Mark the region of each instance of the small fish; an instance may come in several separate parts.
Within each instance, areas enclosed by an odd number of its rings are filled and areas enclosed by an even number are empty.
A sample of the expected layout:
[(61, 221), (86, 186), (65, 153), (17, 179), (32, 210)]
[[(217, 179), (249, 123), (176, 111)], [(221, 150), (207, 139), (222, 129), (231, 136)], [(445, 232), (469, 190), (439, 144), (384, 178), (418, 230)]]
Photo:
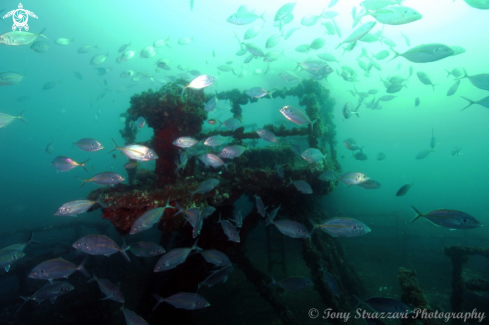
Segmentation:
[(47, 145), (45, 150), (47, 154), (53, 153), (51, 152), (54, 150), (54, 146), (53, 142), (54, 144), (53, 138), (50, 143)]
[(175, 208), (169, 205), (170, 197), (168, 197), (165, 207), (160, 207), (148, 210), (136, 219), (133, 224), (130, 231), (130, 235), (134, 235), (143, 231), (149, 229), (159, 222), (164, 213), (166, 208)]
[(307, 238), (311, 237), (311, 235), (305, 226), (295, 221), (287, 219), (283, 219), (275, 221), (267, 217), (267, 226), (273, 224), (274, 224), (281, 233), (292, 238)]
[(241, 123), (242, 122), (238, 119), (236, 118), (230, 118), (223, 122), (222, 121), (222, 125), (223, 125), (227, 128), (233, 131), (240, 127)]
[(278, 143), (278, 139), (276, 137), (272, 132), (265, 129), (258, 129), (256, 132), (259, 136), (262, 139), (268, 142), (273, 142)]
[(381, 152), (382, 153), (378, 153), (377, 157), (377, 161), (381, 161), (385, 159), (386, 157), (386, 155), (385, 154)]
[(117, 156), (114, 154), (112, 154), (113, 159), (117, 159)]
[(368, 180), (369, 179), (365, 174), (358, 172), (349, 172), (340, 176), (339, 180), (343, 182), (344, 184), (349, 185), (357, 185)]
[(121, 309), (124, 315), (126, 323), (126, 325), (149, 325), (143, 318), (135, 313), (135, 312), (124, 308), (124, 304)]
[(216, 211), (216, 208), (215, 208), (211, 206), (208, 206), (203, 209), (202, 209), (200, 213), (202, 217), (202, 219), (206, 219), (207, 218), (211, 215)]
[(240, 242), (239, 232), (236, 229), (228, 220), (221, 220), (221, 216), (220, 214), (218, 223), (221, 223), (221, 225), (223, 229), (224, 232), (228, 238), (228, 241), (232, 241), (238, 243)]
[(112, 139), (116, 148), (111, 151), (108, 153), (115, 151), (115, 150), (119, 150), (126, 155), (129, 159), (141, 161), (146, 161), (158, 159), (158, 157), (155, 152), (151, 149), (145, 146), (135, 144), (127, 145), (123, 147), (118, 147), (114, 140)]
[(15, 100), (18, 102), (22, 102), (30, 98), (29, 96), (20, 96)]
[(217, 284), (221, 283), (225, 283), (230, 274), (233, 270), (233, 266), (231, 265), (227, 265), (227, 266), (212, 272), (204, 281), (198, 284), (198, 289), (199, 291), (201, 287), (205, 285), (209, 287), (211, 287)]
[(216, 78), (212, 76), (208, 75), (202, 75), (195, 78), (186, 86), (185, 86), (183, 90), (187, 88), (197, 89), (201, 89), (209, 86), (213, 84), (216, 80)]
[(430, 44), (423, 44), (410, 49), (403, 53), (399, 53), (392, 49), (390, 50), (394, 51), (395, 55), (389, 62), (398, 57), (401, 56), (410, 61), (416, 63), (421, 63), (434, 62), (445, 58), (453, 55), (454, 51), (450, 47), (443, 44), (432, 43)]
[(79, 80), (83, 80), (83, 76), (78, 72), (74, 72), (75, 77)]
[(224, 137), (220, 135), (215, 135), (217, 136), (212, 136), (207, 138), (203, 143), (203, 144), (207, 146), (216, 147), (224, 145), (224, 144), (232, 141), (232, 136), (228, 137)]
[(285, 117), (290, 121), (300, 125), (305, 124), (311, 124), (311, 131), (313, 127), (313, 124), (318, 120), (311, 121), (307, 115), (304, 111), (298, 108), (291, 106), (285, 106), (280, 109), (280, 111), (284, 117)]
[(223, 253), (217, 250), (213, 249), (208, 249), (210, 250), (204, 250), (199, 252), (204, 258), (207, 262), (219, 267), (226, 267), (231, 265), (231, 262), (227, 256)]
[(450, 157), (457, 156), (455, 155), (459, 155), (461, 154), (460, 152), (461, 148), (454, 147), (451, 152)]
[(276, 285), (278, 285), (284, 289), (288, 291), (299, 291), (313, 286), (313, 282), (309, 278), (300, 276), (295, 276), (278, 281), (278, 283), (272, 276), (272, 282), (267, 286), (270, 287)]
[(9, 86), (19, 84), (25, 77), (25, 75), (22, 75), (18, 73), (12, 72), (2, 72), (4, 73), (0, 73), (0, 86)]
[(44, 84), (43, 89), (44, 90), (49, 90), (55, 88), (57, 84), (61, 82), (61, 79), (54, 81), (50, 81)]
[(81, 251), (87, 254), (94, 255), (100, 255), (109, 256), (119, 251), (127, 261), (131, 261), (127, 255), (126, 250), (130, 248), (124, 244), (123, 247), (119, 247), (113, 240), (105, 236), (101, 235), (88, 235), (77, 240), (72, 246), (76, 249)]
[(322, 267), (321, 268), (323, 271), (324, 276), (324, 280), (333, 294), (337, 297), (341, 296), (340, 295), (340, 290), (336, 281), (332, 274)]
[(84, 54), (89, 52), (93, 50), (94, 48), (99, 49), (98, 46), (98, 45), (93, 46), (87, 45), (88, 46), (83, 46), (78, 49), (77, 52), (79, 54)]
[(307, 161), (309, 163), (315, 163), (326, 159), (327, 155), (328, 154), (323, 154), (319, 149), (313, 148), (309, 148), (302, 152), (301, 157)]
[(293, 181), (290, 177), (290, 181), (288, 185), (293, 184), (296, 188), (299, 191), (305, 194), (312, 194), (313, 192), (312, 188), (311, 187), (306, 181), (302, 180)]
[(94, 204), (98, 203), (98, 201), (82, 200), (75, 200), (63, 204), (62, 206), (58, 208), (54, 215), (59, 216), (71, 216), (75, 217), (79, 214), (87, 212)]
[(24, 257), (26, 254), (19, 250), (13, 249), (3, 248), (5, 249), (0, 250), (0, 268), (4, 268), (7, 273), (10, 269), (10, 266), (18, 260)]
[(453, 69), (451, 70), (453, 71), (446, 70), (445, 68), (445, 70), (447, 73), (447, 78), (451, 75), (453, 75), (453, 77), (458, 78), (462, 77), (463, 75), (463, 73), (461, 69), (459, 68), (455, 68)]
[(74, 288), (74, 286), (67, 282), (61, 281), (57, 281), (52, 284), (48, 283), (29, 297), (20, 296), (24, 301), (20, 308), (15, 312), (17, 313), (24, 305), (24, 304), (30, 300), (35, 301), (41, 303), (46, 300), (50, 300), (53, 304), (55, 302), (56, 298), (66, 293), (71, 292)]
[(420, 152), (416, 155), (415, 159), (419, 159), (418, 160), (426, 158), (432, 151), (433, 153), (433, 150), (431, 149), (426, 149)]
[(367, 155), (364, 153), (363, 152), (361, 147), (358, 152), (354, 154), (354, 158), (357, 160), (364, 161), (368, 159)]
[(101, 143), (94, 139), (88, 138), (83, 138), (74, 143), (73, 144), (77, 146), (79, 148), (84, 151), (93, 152), (101, 150), (104, 148), (102, 144)]
[(367, 34), (369, 33), (371, 29), (375, 26), (377, 22), (367, 22), (359, 27), (349, 36), (343, 41), (341, 42), (337, 45), (336, 49), (339, 48), (342, 44), (347, 43), (353, 43), (362, 38)]
[(193, 146), (199, 142), (199, 141), (191, 137), (182, 137), (178, 138), (172, 142), (175, 145), (181, 148), (189, 148)]
[(433, 88), (433, 92), (435, 88), (435, 84), (433, 84), (429, 76), (424, 72), (418, 71), (417, 73), (418, 79), (419, 77), (420, 82), (426, 85), (431, 85)]
[(415, 107), (419, 106), (420, 104), (420, 100), (418, 96), (415, 100)]
[(164, 271), (175, 268), (177, 266), (185, 262), (190, 253), (194, 250), (199, 251), (203, 250), (197, 246), (198, 238), (191, 248), (176, 248), (167, 253), (160, 258), (157, 262), (154, 268), (154, 272), (159, 272)]
[(155, 243), (149, 242), (138, 242), (134, 243), (129, 244), (129, 251), (130, 251), (135, 255), (139, 257), (152, 257), (161, 255), (165, 253), (165, 249), (161, 246)]
[(61, 172), (68, 171), (76, 167), (82, 167), (85, 171), (89, 172), (88, 171), (85, 166), (85, 164), (91, 159), (87, 159), (85, 162), (78, 163), (70, 158), (62, 156), (57, 156), (52, 162), (53, 167), (57, 170)]
[(102, 63), (105, 62), (106, 58), (108, 57), (109, 53), (108, 53), (105, 55), (101, 54), (93, 56), (90, 61), (90, 64), (93, 65), (97, 65)]
[(209, 178), (211, 179), (208, 179), (199, 184), (199, 185), (195, 191), (189, 191), (190, 195), (191, 193), (191, 198), (190, 200), (192, 201), (195, 194), (197, 193), (202, 194), (212, 191), (220, 182), (219, 180), (214, 178)]
[(358, 184), (357, 186), (362, 188), (365, 189), (376, 189), (381, 188), (381, 184), (378, 182), (372, 179), (370, 179)]
[(247, 95), (253, 98), (259, 98), (263, 97), (267, 95), (272, 99), (273, 99), (272, 95), (264, 89), (260, 87), (255, 87), (251, 88), (247, 91), (246, 92)]
[(232, 146), (228, 146), (222, 149), (219, 155), (219, 157), (223, 158), (232, 159), (239, 157), (247, 150), (247, 148), (242, 146), (236, 145), (230, 145)]
[(181, 292), (171, 296), (167, 298), (163, 298), (155, 293), (154, 296), (158, 301), (153, 310), (154, 311), (157, 307), (157, 306), (163, 302), (169, 303), (170, 304), (177, 308), (189, 310), (193, 310), (205, 308), (211, 304), (203, 297), (198, 294), (194, 293), (189, 293)]
[(323, 231), (335, 237), (354, 237), (366, 234), (372, 230), (368, 226), (358, 220), (351, 218), (339, 218), (332, 218), (321, 224), (314, 224), (314, 229), (319, 228)]
[(255, 197), (257, 211), (262, 217), (266, 217), (266, 208), (263, 203), (263, 202), (259, 196), (255, 195), (254, 197)]
[(482, 224), (472, 216), (462, 211), (443, 209), (431, 211), (425, 214), (423, 214), (416, 209), (416, 208), (412, 206), (413, 209), (416, 213), (416, 215), (411, 222), (415, 221), (421, 217), (424, 217), (434, 224), (443, 227), (453, 229), (469, 229), (478, 228), (482, 226)]
[(86, 183), (88, 182), (92, 182), (99, 185), (113, 185), (118, 184), (125, 180), (122, 176), (116, 173), (112, 172), (105, 172), (97, 174), (89, 179), (85, 180), (80, 178), (79, 179), (83, 182), (80, 188)]
[(65, 46), (71, 44), (72, 41), (73, 43), (74, 38), (70, 39), (72, 40), (65, 38), (59, 38), (54, 41), (55, 44)]
[(460, 80), (456, 80), (454, 84), (451, 86), (447, 92), (447, 96), (450, 96), (456, 93), (456, 91), (457, 91), (460, 84)]
[(334, 182), (337, 180), (338, 176), (339, 176), (337, 172), (332, 170), (322, 172), (318, 178), (323, 181), (327, 181)]
[(252, 12), (246, 11), (247, 12), (243, 11), (242, 12), (238, 12), (233, 14), (227, 18), (227, 22), (228, 22), (235, 25), (244, 25), (249, 24), (253, 22), (257, 19), (259, 18), (264, 21), (266, 20), (262, 17), (265, 13), (265, 11), (262, 15), (258, 16)]
[(67, 278), (72, 274), (77, 271), (81, 272), (84, 276), (89, 277), (89, 273), (87, 271), (84, 266), (89, 256), (86, 256), (78, 266), (68, 261), (61, 258), (53, 259), (45, 261), (41, 263), (34, 267), (28, 275), (29, 278), (43, 280), (48, 280), (52, 284), (54, 279)]
[(199, 160), (203, 162), (205, 164), (205, 168), (206, 167), (210, 166), (214, 168), (218, 168), (224, 166), (226, 166), (222, 159), (216, 155), (214, 154), (209, 153), (207, 154), (203, 154), (199, 156)]
[(39, 53), (47, 53), (49, 49), (49, 45), (46, 42), (42, 41), (37, 41), (32, 44), (30, 48), (36, 52)]
[(119, 53), (124, 52), (131, 44), (131, 42), (129, 42), (129, 43), (121, 45), (118, 50)]
[(143, 48), (140, 53), (140, 58), (150, 58), (156, 55), (156, 51), (154, 47), (150, 46), (146, 46), (148, 47)]
[(235, 227), (237, 228), (241, 228), (243, 223), (243, 218), (240, 210), (239, 210), (234, 213), (234, 219)]
[(396, 196), (404, 196), (410, 189), (414, 183), (410, 183), (412, 184), (406, 184), (404, 185), (397, 191)]
[(106, 297), (99, 300), (106, 300), (108, 299), (123, 303), (124, 305), (125, 300), (123, 295), (119, 288), (107, 279), (99, 279), (94, 272), (92, 272), (93, 276), (88, 282), (96, 281), (102, 293), (106, 295)]

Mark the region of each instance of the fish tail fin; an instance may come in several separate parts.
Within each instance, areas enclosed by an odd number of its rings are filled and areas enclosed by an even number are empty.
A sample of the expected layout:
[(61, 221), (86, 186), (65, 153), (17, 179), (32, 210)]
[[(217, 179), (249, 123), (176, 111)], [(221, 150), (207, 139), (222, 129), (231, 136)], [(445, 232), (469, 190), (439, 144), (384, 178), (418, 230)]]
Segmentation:
[(358, 309), (363, 303), (363, 302), (358, 296), (354, 295), (353, 295), (356, 300), (357, 300), (357, 304), (355, 308), (356, 309)]
[(273, 286), (277, 284), (273, 276), (271, 274), (270, 276), (272, 280), (272, 282), (271, 282), (266, 286), (269, 287)]
[(463, 96), (459, 96), (462, 98), (468, 101), (469, 103), (468, 105), (464, 107), (461, 111), (465, 110), (466, 109), (474, 104), (475, 104), (475, 102)]
[(435, 90), (435, 86), (439, 84), (432, 84), (433, 90), (434, 91)]
[(87, 271), (85, 267), (86, 261), (88, 260), (88, 256), (89, 255), (85, 256), (81, 263), (77, 266), (77, 270), (81, 272), (85, 277), (89, 277), (90, 275), (88, 271)]
[(94, 282), (92, 281), (97, 281), (98, 278), (97, 277), (95, 271), (92, 270), (92, 276), (87, 283)]
[(20, 113), (18, 113), (20, 114), (16, 117), (21, 120), (27, 124), (29, 124), (22, 116), (25, 111), (25, 110)]
[(169, 204), (171, 197), (169, 196), (165, 205), (164, 208), (171, 208), (173, 209), (176, 208), (170, 205)]
[(91, 158), (88, 159), (83, 162), (79, 163), (80, 166), (83, 167), (83, 168), (87, 173), (88, 171), (85, 165), (86, 165), (87, 162), (90, 161)]
[(46, 28), (43, 28), (39, 34), (38, 36), (42, 37), (49, 40), (44, 34), (43, 34)]
[(162, 297), (156, 294), (153, 294), (154, 298), (157, 299), (157, 302), (155, 306), (152, 310), (153, 312), (158, 306), (158, 305), (165, 301), (166, 300)]
[(393, 54), (395, 54), (393, 58), (392, 58), (388, 61), (386, 62), (389, 62), (393, 60), (399, 56), (400, 55), (397, 51), (392, 48), (389, 49), (395, 53)]
[(261, 15), (258, 17), (263, 20), (265, 22), (267, 21), (263, 18), (265, 17), (263, 17), (266, 12), (266, 11)]
[(15, 314), (20, 311), (20, 310), (25, 304), (26, 303), (30, 300), (30, 297), (28, 297), (20, 296), (20, 299), (21, 297), (24, 301), (20, 308), (15, 312)]
[(77, 178), (83, 182), (82, 184), (79, 188), (79, 189), (85, 185), (85, 183), (89, 181), (90, 180), (85, 180), (79, 177), (75, 176)]
[(319, 119), (315, 119), (315, 120), (311, 122), (311, 133), (313, 131), (313, 127), (314, 123)]
[(415, 211), (416, 215), (411, 221), (411, 223), (415, 221), (421, 217), (423, 217), (423, 214), (417, 210), (414, 206), (411, 206), (414, 211)]
[(126, 252), (130, 247), (130, 246), (125, 245), (125, 242), (123, 246), (120, 251), (120, 252), (123, 256), (126, 261), (130, 262), (130, 259)]
[(451, 72), (449, 70), (445, 69), (445, 70), (447, 73), (447, 79), (451, 74)]
[(198, 192), (194, 191), (189, 191), (189, 192), (191, 195), (190, 201), (194, 201), (193, 200), (194, 195)]
[(184, 212), (184, 210), (183, 206), (182, 206), (176, 201), (175, 200), (176, 206), (177, 210), (178, 209), (174, 216), (178, 215), (179, 214)]
[(340, 42), (336, 47), (335, 49), (338, 49), (343, 43), (344, 42)]
[(200, 238), (197, 238), (192, 247), (192, 250), (201, 251), (203, 251), (203, 249), (197, 246), (198, 242)]
[(33, 239), (33, 232), (31, 232), (30, 236), (27, 242), (29, 244), (41, 244), (41, 242), (35, 241)]
[(293, 179), (292, 181), (291, 177), (289, 177), (290, 182), (289, 183), (287, 186), (287, 187), (292, 184), (293, 184)]
[(119, 149), (120, 149), (117, 145), (114, 139), (112, 137), (112, 140), (115, 146), (115, 148), (108, 153), (110, 153)]

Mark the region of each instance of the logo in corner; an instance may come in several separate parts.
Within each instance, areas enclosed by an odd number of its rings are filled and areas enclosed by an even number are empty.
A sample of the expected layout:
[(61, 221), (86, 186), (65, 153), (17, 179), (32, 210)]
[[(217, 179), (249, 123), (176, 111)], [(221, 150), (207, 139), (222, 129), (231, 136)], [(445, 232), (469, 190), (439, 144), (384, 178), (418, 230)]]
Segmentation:
[(28, 21), (28, 17), (30, 16), (37, 19), (38, 18), (33, 12), (23, 9), (23, 5), (19, 2), (18, 9), (10, 11), (5, 16), (4, 14), (3, 19), (13, 16), (13, 21), (12, 30), (14, 31), (18, 28), (20, 32), (24, 27), (25, 31), (29, 31)]

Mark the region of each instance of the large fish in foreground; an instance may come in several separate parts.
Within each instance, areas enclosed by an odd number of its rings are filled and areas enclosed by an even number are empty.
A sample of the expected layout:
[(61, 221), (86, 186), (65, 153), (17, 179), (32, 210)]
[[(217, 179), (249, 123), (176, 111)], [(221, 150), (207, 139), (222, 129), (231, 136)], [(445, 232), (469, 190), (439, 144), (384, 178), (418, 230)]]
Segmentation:
[(142, 161), (146, 161), (158, 159), (158, 157), (154, 151), (146, 146), (134, 144), (127, 145), (123, 147), (118, 147), (114, 140), (112, 139), (116, 148), (109, 152), (109, 153), (114, 151), (116, 150), (120, 150), (130, 159)]
[(453, 229), (469, 229), (478, 228), (482, 226), (482, 224), (472, 216), (462, 211), (443, 209), (431, 211), (425, 214), (419, 212), (416, 208), (412, 206), (413, 210), (416, 212), (416, 216), (411, 222), (415, 221), (421, 217), (424, 217), (434, 224), (443, 227)]
[(45, 29), (45, 28), (38, 34), (36, 34), (24, 31), (17, 31), (7, 32), (1, 35), (0, 36), (0, 44), (2, 44), (10, 46), (16, 46), (27, 45), (31, 43), (38, 37), (42, 37), (47, 39), (47, 38), (43, 33)]
[(26, 254), (21, 251), (13, 249), (5, 249), (0, 251), (0, 268), (4, 268), (7, 273), (10, 269), (10, 266), (15, 262), (25, 256), (25, 255)]
[(304, 111), (298, 108), (291, 106), (285, 106), (280, 109), (280, 111), (285, 118), (292, 122), (300, 125), (305, 124), (311, 124), (311, 129), (313, 128), (313, 124), (317, 121), (316, 120), (312, 121), (310, 119)]

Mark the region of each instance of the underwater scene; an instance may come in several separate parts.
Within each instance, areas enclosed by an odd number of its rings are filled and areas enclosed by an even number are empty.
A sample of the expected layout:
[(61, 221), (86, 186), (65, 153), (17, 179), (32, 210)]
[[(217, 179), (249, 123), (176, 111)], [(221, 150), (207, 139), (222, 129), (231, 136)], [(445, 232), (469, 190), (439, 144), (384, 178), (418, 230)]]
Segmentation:
[(0, 324), (18, 325), (49, 324), (295, 324), (489, 324), (489, 242), (487, 206), (489, 119), (489, 63), (488, 56), (489, 0), (373, 0), (221, 1), (53, 1), (3, 2), (0, 6), (0, 87), (0, 137), (3, 142), (0, 178)]

